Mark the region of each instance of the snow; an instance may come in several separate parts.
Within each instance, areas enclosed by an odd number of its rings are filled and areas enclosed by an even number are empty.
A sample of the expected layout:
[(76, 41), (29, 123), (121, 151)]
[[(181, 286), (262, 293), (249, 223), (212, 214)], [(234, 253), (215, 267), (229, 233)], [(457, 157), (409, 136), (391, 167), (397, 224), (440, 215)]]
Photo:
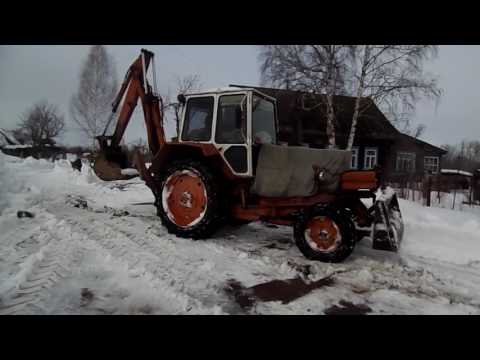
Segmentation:
[(474, 175), (471, 173), (466, 171), (453, 169), (442, 169), (441, 172), (443, 174), (457, 174), (471, 177)]
[[(480, 220), (478, 214), (439, 208), (427, 208), (412, 202), (399, 199), (405, 226), (405, 236), (399, 253), (390, 253), (371, 249), (371, 240), (365, 237), (346, 261), (340, 264), (327, 264), (306, 260), (295, 246), (291, 228), (280, 226), (274, 229), (259, 222), (240, 227), (225, 227), (208, 240), (200, 241), (179, 238), (167, 232), (156, 215), (151, 192), (138, 178), (124, 181), (104, 182), (98, 179), (86, 162), (80, 172), (73, 170), (68, 160), (60, 160), (53, 163), (45, 160), (22, 159), (0, 154), (0, 307), (0, 314), (320, 314), (343, 300), (368, 306), (373, 314), (480, 314)], [(223, 290), (228, 279), (235, 279), (247, 287), (277, 279), (289, 279), (300, 276), (311, 282), (332, 274), (335, 282), (286, 304), (279, 301), (259, 302), (250, 310), (244, 310)], [(35, 213), (35, 218), (17, 218), (16, 213), (19, 209)], [(308, 273), (300, 272), (308, 267)]]
[(139, 175), (138, 170), (131, 168), (125, 168), (127, 169), (122, 169), (121, 172), (122, 175), (133, 176)]
[(203, 89), (189, 93), (187, 94), (190, 95), (200, 94), (207, 93), (228, 92), (236, 91), (240, 91), (249, 90), (247, 89), (235, 87), (219, 87), (217, 88), (213, 88)]
[(29, 145), (7, 145), (3, 147), (6, 149), (21, 149), (30, 148), (33, 146)]
[(392, 199), (392, 197), (395, 195), (395, 191), (390, 187), (386, 187), (386, 188), (382, 190), (378, 190), (376, 196), (377, 194), (377, 200), (387, 202)]

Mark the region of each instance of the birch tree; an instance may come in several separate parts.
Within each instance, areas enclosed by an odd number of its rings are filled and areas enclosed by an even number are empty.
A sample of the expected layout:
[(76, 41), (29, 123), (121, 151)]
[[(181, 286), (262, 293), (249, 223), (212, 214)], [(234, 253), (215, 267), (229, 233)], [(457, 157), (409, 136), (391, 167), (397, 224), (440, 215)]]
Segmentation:
[[(418, 100), (422, 97), (438, 100), (442, 92), (433, 76), (424, 73), (423, 68), (424, 61), (437, 55), (437, 46), (427, 45), (361, 45), (355, 47), (354, 56), (350, 57), (350, 80), (352, 84), (351, 90), (355, 93), (356, 98), (350, 131), (346, 148), (351, 151), (356, 133), (358, 118), (372, 103), (376, 103), (396, 123), (405, 122), (406, 127), (409, 127), (409, 116), (413, 111)], [(418, 137), (425, 127), (419, 126), (414, 131)]]
[(260, 54), (262, 83), (278, 87), (306, 92), (312, 92), (325, 95), (319, 103), (308, 109), (321, 105), (325, 106), (327, 123), (326, 130), (329, 148), (334, 148), (336, 144), (335, 133), (335, 117), (334, 96), (345, 93), (349, 58), (353, 55), (354, 47), (345, 45), (265, 45), (260, 48)]
[(80, 81), (78, 91), (72, 96), (70, 104), (70, 110), (71, 116), (74, 121), (87, 138), (92, 142), (92, 146), (95, 147), (95, 137), (102, 134), (108, 121), (111, 110), (111, 105), (117, 91), (117, 77), (113, 59), (108, 53), (106, 49), (103, 45), (96, 45), (91, 47), (87, 58), (83, 64), (80, 75)]

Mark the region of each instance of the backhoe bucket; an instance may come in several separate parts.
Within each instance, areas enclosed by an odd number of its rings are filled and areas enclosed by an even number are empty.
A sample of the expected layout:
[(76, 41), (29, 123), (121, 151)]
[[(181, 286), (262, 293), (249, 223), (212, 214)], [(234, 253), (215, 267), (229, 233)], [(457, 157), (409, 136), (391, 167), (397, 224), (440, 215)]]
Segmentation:
[(397, 252), (399, 249), (404, 233), (404, 225), (396, 193), (392, 188), (387, 187), (378, 195), (373, 207), (374, 213), (373, 238), (373, 249)]
[(128, 159), (126, 154), (122, 151), (120, 147), (112, 147), (108, 145), (106, 137), (98, 137), (100, 145), (100, 151), (95, 155), (93, 166), (94, 171), (99, 178), (105, 181), (126, 180), (138, 176), (138, 174), (132, 174), (132, 171), (125, 171), (128, 167)]

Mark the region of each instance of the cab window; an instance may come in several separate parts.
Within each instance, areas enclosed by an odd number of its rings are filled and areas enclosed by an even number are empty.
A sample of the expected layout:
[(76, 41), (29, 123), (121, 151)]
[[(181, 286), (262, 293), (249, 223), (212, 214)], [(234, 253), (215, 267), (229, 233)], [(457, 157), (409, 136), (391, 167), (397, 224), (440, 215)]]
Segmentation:
[(216, 133), (215, 142), (221, 144), (242, 144), (246, 142), (246, 97), (243, 93), (239, 95), (225, 95), (220, 97), (219, 100), (217, 115)]
[(187, 141), (209, 141), (211, 138), (212, 121), (213, 117), (214, 98), (210, 96), (208, 97), (198, 97), (189, 99), (186, 106), (185, 119), (182, 134), (182, 140)]
[(265, 143), (276, 144), (277, 141), (276, 136), (275, 113), (275, 106), (272, 102), (254, 94), (252, 105), (252, 130), (253, 142), (259, 144)]

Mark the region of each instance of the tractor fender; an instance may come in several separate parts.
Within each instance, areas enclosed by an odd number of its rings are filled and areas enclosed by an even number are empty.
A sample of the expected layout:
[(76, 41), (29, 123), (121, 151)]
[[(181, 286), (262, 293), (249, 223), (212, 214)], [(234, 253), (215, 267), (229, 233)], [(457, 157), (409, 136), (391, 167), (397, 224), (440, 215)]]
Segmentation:
[(150, 167), (150, 171), (155, 174), (159, 174), (167, 165), (173, 161), (183, 159), (196, 159), (210, 165), (215, 169), (219, 169), (222, 175), (228, 179), (233, 180), (237, 178), (224, 161), (216, 147), (212, 144), (204, 143), (187, 142), (175, 143), (167, 143), (157, 152), (152, 161), (152, 166)]

